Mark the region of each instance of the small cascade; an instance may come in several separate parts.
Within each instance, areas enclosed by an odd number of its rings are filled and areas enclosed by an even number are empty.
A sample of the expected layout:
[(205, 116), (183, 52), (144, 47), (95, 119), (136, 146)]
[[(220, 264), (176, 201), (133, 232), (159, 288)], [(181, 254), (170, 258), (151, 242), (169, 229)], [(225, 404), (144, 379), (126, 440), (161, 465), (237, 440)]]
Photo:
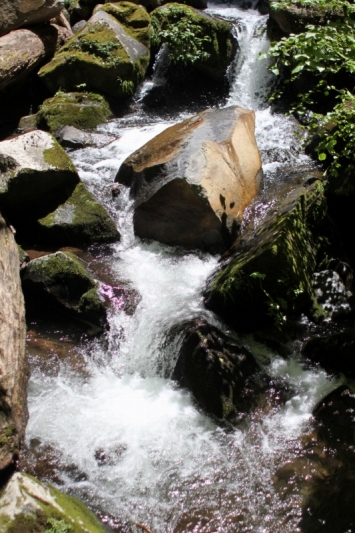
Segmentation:
[[(317, 368), (305, 368), (297, 347), (287, 360), (275, 355), (272, 351), (249, 339), (242, 339), (269, 375), (287, 391), (286, 402), (269, 410), (261, 408), (238, 428), (223, 429), (197, 408), (190, 393), (181, 389), (169, 379), (177, 354), (171, 350), (167, 332), (180, 323), (200, 316), (229, 335), (228, 329), (210, 312), (205, 309), (201, 295), (207, 278), (216, 267), (218, 258), (201, 253), (186, 252), (156, 243), (144, 243), (134, 236), (130, 197), (124, 189), (116, 200), (111, 198), (110, 187), (120, 165), (127, 156), (173, 123), (185, 119), (185, 114), (172, 121), (145, 115), (140, 111), (98, 128), (98, 132), (111, 136), (108, 144), (99, 148), (84, 148), (71, 154), (83, 181), (116, 218), (122, 237), (121, 242), (111, 246), (107, 255), (100, 258), (101, 270), (117, 282), (136, 290), (140, 298), (135, 312), (129, 315), (119, 308), (111, 310), (109, 332), (105, 340), (83, 341), (79, 349), (85, 372), (61, 363), (57, 372), (45, 371), (34, 363), (29, 389), (30, 419), (27, 432), (29, 454), (35, 447), (37, 455), (56, 457), (55, 481), (60, 488), (81, 498), (119, 531), (133, 531), (119, 526), (135, 521), (147, 524), (156, 533), (295, 533), (300, 519), (300, 496), (297, 489), (291, 499), (282, 499), (272, 482), (275, 472), (283, 465), (294, 460), (302, 448), (301, 437), (311, 431), (311, 413), (317, 402), (339, 384)], [(255, 109), (257, 139), (263, 157), (266, 189), (289, 167), (303, 169), (310, 166), (309, 159), (302, 155), (293, 120), (271, 112), (265, 98), (273, 79), (266, 69), (267, 61), (258, 59), (259, 53), (267, 50), (266, 18), (254, 10), (221, 5), (210, 7), (207, 12), (234, 22), (241, 51), (231, 71), (232, 87), (227, 105), (238, 105)], [(163, 88), (168, 67), (167, 52), (164, 48), (157, 59), (152, 80), (144, 83), (136, 99), (140, 103), (153, 86)]]

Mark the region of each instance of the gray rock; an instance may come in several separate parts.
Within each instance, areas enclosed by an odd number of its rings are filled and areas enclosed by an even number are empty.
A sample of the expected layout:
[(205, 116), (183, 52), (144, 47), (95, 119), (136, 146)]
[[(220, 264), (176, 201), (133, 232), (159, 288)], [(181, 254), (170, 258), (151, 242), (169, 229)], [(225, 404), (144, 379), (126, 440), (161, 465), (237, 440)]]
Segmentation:
[(74, 34), (78, 33), (79, 31), (83, 29), (87, 22), (86, 20), (80, 20), (80, 21), (73, 25), (72, 30)]
[(86, 146), (90, 146), (92, 144), (92, 140), (91, 135), (83, 131), (72, 126), (65, 126), (60, 132), (58, 138), (59, 143), (64, 147), (69, 148), (75, 149), (82, 148)]
[(20, 27), (33, 25), (50, 20), (52, 18), (57, 16), (64, 8), (64, 0), (2, 0), (0, 4), (0, 35), (4, 35), (9, 32)]
[(25, 349), (26, 330), (24, 301), (21, 287), (19, 271), (19, 252), (12, 233), (0, 214), (0, 350), (0, 471), (9, 466), (16, 459), (23, 442), (28, 417), (27, 406), (27, 385), (29, 374), (29, 369)]

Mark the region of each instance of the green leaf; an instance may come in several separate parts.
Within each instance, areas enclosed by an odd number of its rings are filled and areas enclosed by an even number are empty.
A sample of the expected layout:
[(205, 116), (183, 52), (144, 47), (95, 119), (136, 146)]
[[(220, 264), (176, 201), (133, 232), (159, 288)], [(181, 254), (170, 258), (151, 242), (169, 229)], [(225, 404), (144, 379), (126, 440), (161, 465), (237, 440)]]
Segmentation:
[(318, 160), (323, 161), (327, 158), (327, 155), (324, 153), (322, 153), (318, 155)]
[(304, 66), (304, 64), (300, 64), (298, 65), (292, 70), (291, 75), (294, 74), (295, 74), (303, 70)]

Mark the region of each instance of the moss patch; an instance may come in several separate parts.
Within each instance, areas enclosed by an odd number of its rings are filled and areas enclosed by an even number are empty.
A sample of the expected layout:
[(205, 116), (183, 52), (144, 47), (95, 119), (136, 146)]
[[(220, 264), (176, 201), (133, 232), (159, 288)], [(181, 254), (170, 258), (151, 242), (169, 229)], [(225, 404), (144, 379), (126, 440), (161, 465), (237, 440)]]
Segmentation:
[(114, 222), (110, 217), (105, 209), (86, 188), (83, 183), (79, 183), (68, 200), (47, 216), (39, 220), (42, 234), (45, 238), (58, 243), (67, 244), (77, 244), (101, 242), (113, 242), (119, 240), (119, 235)]
[(189, 64), (215, 78), (219, 78), (224, 76), (233, 56), (233, 45), (231, 27), (228, 23), (210, 18), (185, 5), (171, 3), (153, 11), (151, 15), (153, 31), (153, 42), (156, 47), (167, 44), (172, 61)]
[(290, 315), (306, 306), (311, 306), (313, 299), (312, 276), (316, 266), (317, 244), (316, 240), (317, 229), (326, 214), (326, 207), (323, 191), (323, 185), (318, 181), (309, 186), (298, 189), (286, 200), (277, 214), (272, 216), (260, 227), (249, 245), (238, 253), (224, 266), (210, 282), (207, 305), (224, 315), (231, 322), (240, 327), (255, 327), (259, 321), (264, 321), (268, 318), (273, 320), (278, 326), (282, 326)]
[[(27, 505), (24, 507), (23, 511), (16, 514), (14, 518), (10, 518), (8, 515), (0, 514), (0, 533), (104, 533), (105, 531), (103, 527), (95, 516), (89, 511), (85, 505), (75, 498), (68, 496), (51, 486), (41, 483), (33, 477), (26, 474), (17, 474), (16, 482), (18, 483), (20, 491), (28, 496), (33, 502), (33, 508)], [(45, 489), (49, 492), (44, 500), (39, 497), (36, 493), (36, 487), (41, 490)], [(21, 511), (21, 497), (19, 497), (16, 504)], [(59, 510), (55, 505), (59, 506)]]
[(51, 166), (61, 170), (72, 172), (77, 172), (76, 168), (72, 162), (70, 158), (65, 151), (53, 137), (53, 142), (52, 147), (43, 151), (43, 156), (46, 163)]
[(55, 135), (65, 126), (72, 126), (84, 130), (91, 130), (101, 123), (105, 123), (112, 115), (109, 104), (102, 96), (91, 93), (58, 93), (52, 98), (45, 100), (38, 114), (38, 123), (42, 129), (48, 130)]
[[(102, 14), (103, 18), (93, 19), (77, 34), (65, 44), (52, 60), (40, 70), (39, 75), (47, 85), (51, 91), (55, 92), (60, 88), (67, 91), (75, 91), (77, 87), (84, 87), (90, 91), (106, 94), (119, 98), (127, 97), (133, 93), (137, 85), (143, 78), (149, 63), (149, 48), (145, 45), (149, 40), (149, 16), (144, 14), (144, 8), (128, 2), (122, 2), (119, 6), (109, 4)], [(127, 26), (123, 25), (126, 20)], [(112, 11), (113, 15), (108, 12)]]

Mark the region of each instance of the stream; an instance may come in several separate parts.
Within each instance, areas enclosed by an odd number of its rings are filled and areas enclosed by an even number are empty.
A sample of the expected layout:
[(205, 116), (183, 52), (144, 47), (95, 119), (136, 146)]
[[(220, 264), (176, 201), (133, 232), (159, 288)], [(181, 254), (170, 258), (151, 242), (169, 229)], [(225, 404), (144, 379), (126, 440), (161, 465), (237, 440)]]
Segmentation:
[[(115, 531), (139, 531), (130, 522), (143, 522), (155, 533), (245, 533), (296, 533), (301, 516), (301, 496), (297, 484), (283, 497), (273, 481), (276, 471), (302, 454), (305, 440), (312, 432), (311, 413), (317, 402), (340, 384), (320, 369), (304, 363), (296, 343), (292, 355), (285, 360), (248, 336), (242, 340), (268, 374), (290, 391), (287, 401), (250, 415), (238, 428), (222, 428), (197, 408), (189, 392), (181, 389), (170, 379), (177, 356), (177, 346), (170, 342), (168, 334), (171, 327), (200, 316), (229, 335), (228, 327), (203, 306), (202, 291), (208, 278), (217, 266), (218, 258), (201, 252), (186, 252), (154, 242), (143, 242), (133, 235), (131, 200), (126, 189), (113, 201), (109, 189), (121, 163), (132, 152), (169, 126), (193, 114), (195, 109), (186, 109), (179, 116), (145, 112), (138, 100), (129, 113), (98, 128), (96, 133), (109, 140), (103, 147), (81, 149), (70, 154), (83, 181), (116, 219), (121, 236), (121, 242), (88, 253), (84, 257), (95, 276), (102, 283), (122, 285), (137, 292), (137, 308), (129, 315), (119, 306), (112, 305), (109, 315), (110, 329), (104, 339), (85, 339), (78, 343), (70, 342), (70, 334), (58, 328), (51, 334), (72, 354), (68, 359), (60, 354), (54, 342), (43, 359), (32, 343), (29, 352), (32, 369), (29, 391), (30, 418), (26, 438), (30, 463), (40, 456), (53, 457), (43, 476), (63, 490), (80, 498)], [(256, 135), (263, 162), (265, 192), (246, 213), (247, 221), (257, 225), (274, 200), (266, 195), (278, 179), (284, 182), (296, 172), (312, 168), (312, 162), (302, 153), (297, 125), (292, 118), (272, 113), (266, 101), (273, 80), (267, 70), (267, 60), (258, 60), (259, 53), (267, 51), (266, 18), (254, 9), (243, 9), (222, 4), (209, 6), (207, 12), (233, 22), (241, 50), (230, 69), (231, 89), (225, 106), (236, 105), (254, 109), (256, 113)], [(310, 473), (306, 467), (304, 478)]]

